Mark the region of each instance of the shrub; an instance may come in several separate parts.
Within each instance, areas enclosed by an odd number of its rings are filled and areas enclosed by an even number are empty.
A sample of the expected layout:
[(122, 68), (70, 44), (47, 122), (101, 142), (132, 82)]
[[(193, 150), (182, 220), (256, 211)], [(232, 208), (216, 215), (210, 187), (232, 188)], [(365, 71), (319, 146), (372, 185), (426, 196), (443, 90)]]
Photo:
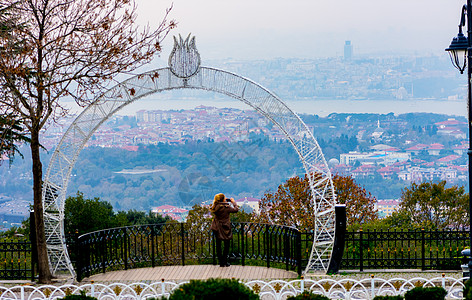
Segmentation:
[(97, 300), (97, 298), (89, 296), (83, 295), (70, 295), (63, 298), (61, 299), (68, 300)]
[(329, 298), (325, 296), (318, 294), (314, 294), (310, 292), (304, 291), (303, 293), (296, 296), (292, 296), (287, 298), (287, 300), (291, 299), (294, 300), (329, 300)]
[(465, 282), (464, 292), (463, 290), (463, 295), (465, 300), (472, 300), (472, 281), (470, 279)]
[(411, 290), (405, 293), (405, 300), (444, 300), (446, 295), (447, 295), (447, 291), (444, 288), (440, 287), (416, 287)]
[(211, 278), (205, 281), (199, 280), (192, 280), (188, 283), (184, 284), (177, 289), (170, 295), (169, 300), (187, 300), (191, 299), (198, 300), (218, 300), (222, 299), (227, 300), (256, 300), (260, 297), (242, 283), (240, 283), (235, 279), (229, 279)]
[(86, 291), (85, 290), (81, 290), (79, 295), (70, 295), (66, 296), (63, 298), (61, 299), (68, 300), (97, 300), (97, 298), (89, 296), (86, 295)]
[(386, 296), (377, 296), (372, 299), (375, 300), (402, 300), (404, 299), (403, 296), (399, 295), (393, 296), (388, 295)]

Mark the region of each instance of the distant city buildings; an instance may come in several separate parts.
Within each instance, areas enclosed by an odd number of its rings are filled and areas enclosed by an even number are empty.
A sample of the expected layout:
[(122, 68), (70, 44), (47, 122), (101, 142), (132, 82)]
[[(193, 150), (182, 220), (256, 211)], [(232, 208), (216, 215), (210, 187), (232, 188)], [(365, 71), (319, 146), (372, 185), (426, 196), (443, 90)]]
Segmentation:
[(391, 165), (395, 163), (400, 162), (407, 161), (411, 159), (410, 153), (404, 152), (398, 152), (398, 150), (393, 150), (394, 148), (391, 150), (378, 151), (368, 152), (358, 152), (354, 151), (340, 155), (340, 163), (347, 165), (352, 165), (357, 162), (363, 165), (381, 165), (379, 164), (387, 165)]
[[(200, 105), (194, 109), (174, 111), (154, 110), (142, 110), (137, 112), (135, 126), (126, 125), (112, 126), (105, 124), (97, 130), (86, 146), (117, 147), (131, 151), (138, 151), (140, 145), (146, 145), (162, 143), (173, 144), (181, 144), (190, 141), (213, 141), (218, 142), (225, 141), (230, 142), (249, 141), (251, 136), (263, 135), (274, 141), (281, 141), (286, 139), (285, 135), (278, 131), (277, 127), (268, 125), (268, 121), (257, 112), (228, 108), (219, 108)], [(369, 133), (364, 129), (359, 130), (355, 138), (359, 141), (370, 139), (377, 143), (370, 147), (368, 151), (352, 151), (340, 154), (339, 161), (330, 159), (330, 164), (333, 174), (339, 173), (357, 178), (380, 176), (385, 179), (396, 178), (406, 181), (420, 182), (426, 180), (445, 180), (452, 182), (466, 179), (467, 167), (458, 163), (467, 151), (468, 147), (464, 130), (467, 124), (450, 117), (445, 121), (437, 122), (429, 129), (432, 133), (453, 138), (458, 140), (457, 144), (452, 147), (447, 148), (441, 143), (422, 144), (411, 141), (406, 141), (404, 149), (400, 149), (383, 143), (391, 138), (381, 126), (379, 121), (376, 122), (376, 128)], [(63, 133), (61, 129), (67, 128), (66, 123), (44, 135), (43, 142), (45, 146), (56, 145)], [(438, 158), (433, 161), (423, 161), (417, 158), (420, 154), (426, 154)], [(116, 117), (117, 121), (123, 117)], [(384, 126), (390, 126), (387, 122)]]
[(378, 212), (378, 216), (381, 218), (388, 217), (392, 215), (392, 213), (398, 210), (400, 202), (397, 200), (378, 200), (376, 204), (375, 208)]
[(345, 41), (344, 50), (344, 60), (346, 61), (350, 61), (352, 60), (353, 52), (353, 44), (352, 46), (351, 41)]
[[(175, 221), (184, 222), (188, 216), (189, 210), (184, 208), (170, 205), (163, 205), (151, 208), (151, 213), (160, 215), (164, 217), (169, 217)], [(254, 213), (259, 213), (259, 203), (260, 199), (258, 199), (251, 197), (246, 197), (235, 200), (236, 204), (247, 213), (256, 212)], [(212, 202), (212, 199), (200, 204), (203, 205), (210, 206)]]
[(246, 197), (239, 199), (235, 200), (235, 201), (240, 208), (248, 207), (252, 210), (251, 212), (259, 213), (259, 203), (260, 199), (258, 199), (251, 197)]
[(181, 222), (185, 221), (186, 218), (188, 214), (188, 210), (170, 205), (163, 205), (161, 206), (152, 208), (150, 213), (157, 214), (158, 214), (164, 217), (169, 217), (174, 220), (177, 221)]
[[(432, 156), (440, 156), (440, 151), (444, 150), (444, 146), (438, 143), (434, 143), (429, 145), (420, 144), (410, 147), (403, 151), (377, 151), (360, 153), (356, 152), (345, 153), (340, 155), (339, 165), (332, 166), (332, 172), (350, 175), (354, 178), (358, 177), (361, 178), (379, 175), (386, 179), (396, 176), (399, 180), (414, 182), (418, 182), (440, 180), (444, 180), (450, 182), (454, 182), (458, 180), (466, 180), (467, 176), (467, 165), (457, 165), (456, 161), (460, 160), (461, 156), (456, 154), (443, 156), (438, 158), (434, 161), (427, 162), (420, 159), (413, 159), (412, 156), (418, 155), (421, 151), (425, 151)], [(454, 148), (456, 150), (462, 150), (462, 143)]]
[(160, 143), (181, 144), (191, 141), (211, 141), (220, 142), (225, 141), (230, 142), (249, 141), (252, 135), (266, 135), (271, 139), (277, 141), (286, 139), (285, 135), (279, 131), (276, 126), (268, 126), (268, 121), (256, 111), (227, 108), (216, 108), (201, 105), (191, 110), (170, 111), (158, 110), (139, 110), (136, 117), (137, 127), (132, 127), (124, 125), (119, 126), (117, 130), (106, 125), (101, 127), (88, 142), (86, 146), (117, 147), (124, 148), (135, 151), (131, 146), (156, 144)]

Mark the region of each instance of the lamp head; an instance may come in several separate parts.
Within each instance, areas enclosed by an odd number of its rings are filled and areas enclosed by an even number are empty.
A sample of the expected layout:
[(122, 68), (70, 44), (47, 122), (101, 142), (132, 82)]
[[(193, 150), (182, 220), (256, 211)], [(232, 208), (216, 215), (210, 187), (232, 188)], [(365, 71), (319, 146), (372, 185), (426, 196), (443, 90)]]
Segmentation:
[(462, 32), (462, 26), (459, 26), (459, 31), (458, 36), (454, 37), (449, 47), (445, 50), (449, 53), (451, 60), (453, 64), (462, 74), (465, 69), (467, 62), (468, 39)]

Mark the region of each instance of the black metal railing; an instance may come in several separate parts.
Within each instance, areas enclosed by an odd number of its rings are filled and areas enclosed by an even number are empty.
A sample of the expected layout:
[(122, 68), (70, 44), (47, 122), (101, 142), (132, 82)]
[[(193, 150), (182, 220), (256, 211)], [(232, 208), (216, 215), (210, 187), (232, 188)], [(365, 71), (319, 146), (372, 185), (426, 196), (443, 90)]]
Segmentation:
[(243, 266), (247, 264), (254, 265), (261, 265), (269, 267), (275, 266), (289, 270), (295, 270), (301, 275), (301, 260), (299, 256), (300, 250), (300, 239), (301, 235), (299, 231), (292, 227), (277, 225), (250, 223), (233, 223), (233, 238), (231, 244), (230, 256), (233, 261), (239, 262)]
[(15, 238), (11, 239), (0, 239), (0, 279), (5, 280), (14, 280), (27, 279), (34, 280), (34, 265), (32, 257), (32, 243), (26, 238)]
[[(208, 223), (199, 227), (184, 223), (166, 223), (153, 225), (134, 226), (102, 230), (82, 235), (68, 236), (67, 243), (70, 255), (80, 279), (99, 272), (123, 269), (169, 265), (208, 264), (216, 264), (215, 244)], [(416, 231), (366, 231), (346, 232), (344, 253), (340, 270), (394, 269), (451, 270), (459, 270), (463, 258), (460, 252), (469, 245), (469, 231), (436, 231), (418, 230)], [(300, 273), (308, 261), (313, 243), (313, 233), (301, 233), (294, 228), (275, 225), (248, 223), (233, 223), (233, 238), (231, 242), (230, 257), (233, 264), (266, 266), (294, 270)], [(0, 239), (0, 279), (34, 279), (36, 272), (33, 261), (34, 249), (29, 239)]]
[[(341, 263), (341, 270), (357, 270), (362, 271), (366, 269), (410, 269), (433, 270), (460, 270), (460, 266), (463, 258), (460, 251), (469, 246), (469, 235), (468, 231), (429, 231), (425, 230), (407, 231), (364, 231), (360, 230), (355, 232), (346, 232), (344, 253)], [(309, 252), (313, 238), (313, 233), (302, 233), (303, 247), (308, 251), (303, 253), (302, 263), (305, 264), (309, 256)]]
[[(108, 229), (85, 234), (77, 238), (75, 245), (71, 247), (71, 257), (74, 262), (79, 279), (100, 272), (122, 269), (128, 269), (142, 267), (169, 265), (204, 264), (216, 264), (215, 243), (208, 224), (200, 225), (201, 227), (191, 226), (185, 223), (163, 223), (165, 224), (145, 225)], [(301, 273), (300, 244), (300, 234), (297, 229), (285, 226), (250, 223), (233, 223), (233, 237), (230, 250), (230, 259), (235, 263), (243, 265), (248, 264), (281, 267)]]

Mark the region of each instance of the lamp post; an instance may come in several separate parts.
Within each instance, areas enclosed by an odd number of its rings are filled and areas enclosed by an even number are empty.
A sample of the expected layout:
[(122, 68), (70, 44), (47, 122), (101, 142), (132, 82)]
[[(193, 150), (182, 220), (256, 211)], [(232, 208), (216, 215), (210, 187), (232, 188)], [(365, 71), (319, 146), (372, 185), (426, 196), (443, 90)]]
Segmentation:
[[(469, 227), (470, 251), (472, 251), (472, 175), (472, 108), (471, 104), (472, 94), (471, 84), (472, 66), (472, 0), (467, 0), (467, 4), (462, 7), (461, 18), (459, 25), (459, 32), (456, 38), (455, 36), (450, 45), (446, 50), (449, 54), (453, 64), (462, 74), (467, 65), (468, 83), (468, 95), (467, 99), (468, 121), (469, 137), (468, 160), (469, 190)], [(469, 256), (468, 268), (469, 266), (469, 278), (470, 276), (470, 270), (472, 270), (472, 260)], [(462, 32), (462, 28), (466, 25), (467, 20), (467, 38)]]

